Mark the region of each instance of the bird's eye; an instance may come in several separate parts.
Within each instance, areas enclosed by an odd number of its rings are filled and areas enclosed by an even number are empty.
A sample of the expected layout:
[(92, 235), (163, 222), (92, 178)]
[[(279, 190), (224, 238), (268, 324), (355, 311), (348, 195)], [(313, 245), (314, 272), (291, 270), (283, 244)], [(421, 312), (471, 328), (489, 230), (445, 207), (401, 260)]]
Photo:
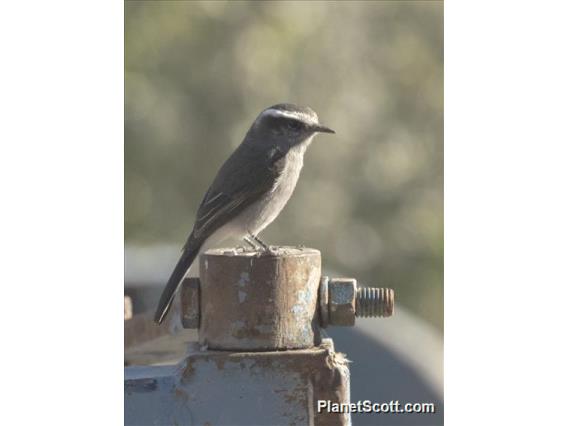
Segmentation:
[(299, 130), (302, 126), (302, 125), (299, 121), (293, 120), (289, 120), (287, 124), (288, 128), (294, 130)]

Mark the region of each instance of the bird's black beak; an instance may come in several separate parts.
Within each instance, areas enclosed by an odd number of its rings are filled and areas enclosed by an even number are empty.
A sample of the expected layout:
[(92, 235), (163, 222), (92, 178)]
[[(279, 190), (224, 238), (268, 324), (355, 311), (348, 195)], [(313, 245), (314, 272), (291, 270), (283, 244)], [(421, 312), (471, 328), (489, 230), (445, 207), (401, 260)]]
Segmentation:
[(336, 132), (332, 129), (328, 127), (321, 125), (318, 124), (318, 125), (313, 126), (313, 131), (321, 133), (326, 133), (335, 134)]

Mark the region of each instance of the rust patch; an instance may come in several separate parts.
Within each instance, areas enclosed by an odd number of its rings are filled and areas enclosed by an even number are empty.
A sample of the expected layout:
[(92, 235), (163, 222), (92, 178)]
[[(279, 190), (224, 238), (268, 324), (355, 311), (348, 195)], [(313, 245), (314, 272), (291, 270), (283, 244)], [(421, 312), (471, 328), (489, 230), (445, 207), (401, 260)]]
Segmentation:
[(217, 366), (218, 370), (224, 370), (226, 360), (227, 359), (223, 357), (219, 357), (215, 359), (215, 362)]
[[(349, 378), (348, 361), (343, 354), (334, 352), (329, 344), (307, 349), (283, 351), (259, 352), (238, 352), (214, 351), (191, 353), (182, 365), (182, 382), (191, 378), (195, 372), (201, 369), (203, 363), (214, 363), (210, 366), (220, 370), (231, 371), (238, 370), (239, 374), (260, 375), (268, 377), (275, 375), (287, 377), (294, 377), (295, 386), (291, 388), (278, 387), (272, 390), (287, 406), (294, 406), (305, 407), (307, 414), (303, 410), (293, 413), (282, 413), (289, 423), (306, 424), (306, 419), (310, 419), (308, 423), (317, 426), (323, 425), (327, 426), (338, 425), (344, 426), (349, 424), (349, 416), (344, 416), (333, 413), (317, 413), (316, 400), (327, 400), (340, 403), (349, 402)], [(181, 400), (193, 399), (192, 392), (189, 388), (185, 388), (186, 394), (180, 392), (174, 387), (175, 396)]]
[(180, 388), (176, 388), (174, 392), (175, 393), (175, 397), (181, 399), (185, 402), (188, 402), (190, 398), (186, 391)]
[(329, 352), (328, 356), (326, 358), (326, 365), (327, 365), (329, 369), (333, 369), (338, 368), (345, 367), (352, 361), (349, 361), (344, 353), (336, 352)]
[(190, 380), (195, 371), (195, 369), (193, 365), (194, 358), (190, 356), (186, 358), (186, 364), (181, 375), (184, 382)]

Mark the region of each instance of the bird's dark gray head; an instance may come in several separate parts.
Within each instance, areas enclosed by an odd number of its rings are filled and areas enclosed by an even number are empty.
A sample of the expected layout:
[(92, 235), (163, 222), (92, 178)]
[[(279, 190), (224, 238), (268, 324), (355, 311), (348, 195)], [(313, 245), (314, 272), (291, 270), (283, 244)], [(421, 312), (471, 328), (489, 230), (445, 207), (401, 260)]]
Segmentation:
[(309, 142), (316, 133), (336, 133), (333, 130), (320, 124), (316, 113), (310, 108), (287, 103), (282, 103), (267, 108), (260, 113), (253, 124), (251, 131), (258, 137), (263, 139), (268, 138), (274, 141), (278, 140), (280, 144), (286, 144), (292, 146), (305, 142)]

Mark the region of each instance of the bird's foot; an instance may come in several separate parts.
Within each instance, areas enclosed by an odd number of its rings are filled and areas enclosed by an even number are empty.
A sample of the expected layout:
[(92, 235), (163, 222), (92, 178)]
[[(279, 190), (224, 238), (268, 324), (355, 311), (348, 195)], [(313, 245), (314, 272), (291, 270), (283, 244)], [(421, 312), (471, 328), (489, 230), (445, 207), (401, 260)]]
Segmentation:
[(271, 247), (260, 239), (258, 236), (251, 234), (250, 237), (252, 239), (260, 245), (264, 251), (264, 252), (271, 251)]
[(253, 243), (253, 242), (249, 237), (245, 236), (244, 238), (243, 236), (243, 241), (247, 243), (249, 247), (248, 248), (244, 247), (243, 248), (244, 251), (248, 251), (249, 250), (254, 251), (258, 251), (259, 249), (257, 245)]

